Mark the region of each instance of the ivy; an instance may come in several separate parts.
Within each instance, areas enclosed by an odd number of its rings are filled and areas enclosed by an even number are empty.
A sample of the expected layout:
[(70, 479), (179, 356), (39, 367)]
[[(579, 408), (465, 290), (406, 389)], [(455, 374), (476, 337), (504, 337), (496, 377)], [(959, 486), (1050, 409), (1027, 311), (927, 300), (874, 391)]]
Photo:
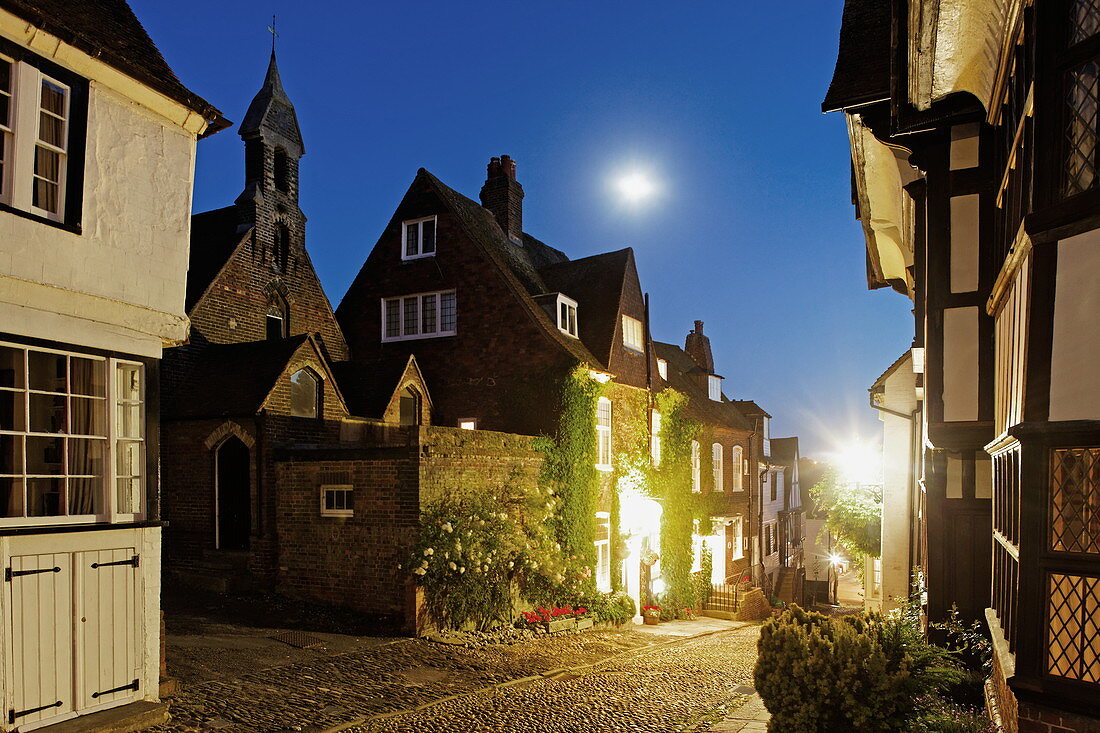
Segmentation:
[(663, 505), (660, 539), (661, 573), (667, 587), (661, 601), (665, 608), (678, 610), (695, 605), (697, 593), (692, 581), (691, 572), (693, 561), (693, 522), (698, 512), (698, 501), (692, 491), (691, 442), (699, 431), (700, 424), (687, 418), (684, 412), (687, 402), (686, 395), (667, 388), (656, 396), (657, 408), (661, 415), (661, 434), (662, 450), (660, 467), (654, 472), (653, 494)]

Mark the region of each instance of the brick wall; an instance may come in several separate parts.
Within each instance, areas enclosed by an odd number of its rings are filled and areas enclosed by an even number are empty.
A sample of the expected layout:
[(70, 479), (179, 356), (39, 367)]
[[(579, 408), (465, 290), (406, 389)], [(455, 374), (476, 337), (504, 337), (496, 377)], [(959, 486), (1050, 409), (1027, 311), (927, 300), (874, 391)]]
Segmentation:
[[(536, 486), (543, 457), (533, 449), (530, 437), (490, 432), (434, 427), (403, 429), (390, 427), (381, 431), (364, 430), (365, 440), (385, 439), (386, 445), (348, 444), (339, 447), (289, 448), (279, 452), (275, 474), (278, 484), (276, 513), (279, 541), (277, 590), (288, 595), (352, 607), (365, 612), (404, 614), (407, 597), (404, 573), (397, 568), (416, 539), (420, 508), (423, 503), (448, 495), (495, 491), (503, 487), (523, 490)], [(326, 483), (351, 483), (355, 488), (353, 517), (320, 516), (320, 486)]]

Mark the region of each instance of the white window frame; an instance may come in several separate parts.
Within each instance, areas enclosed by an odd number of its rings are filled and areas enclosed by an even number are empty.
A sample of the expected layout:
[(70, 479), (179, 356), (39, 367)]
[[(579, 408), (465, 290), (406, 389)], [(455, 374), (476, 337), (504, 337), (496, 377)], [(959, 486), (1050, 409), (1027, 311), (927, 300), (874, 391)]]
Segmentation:
[[(40, 526), (62, 524), (91, 524), (141, 521), (146, 516), (148, 476), (147, 471), (147, 374), (144, 364), (136, 360), (105, 357), (84, 352), (33, 346), (14, 342), (0, 341), (1, 346), (23, 351), (23, 387), (1, 389), (27, 395), (24, 400), (23, 430), (4, 430), (2, 434), (23, 436), (22, 473), (5, 475), (18, 476), (24, 479), (24, 513), (26, 493), (25, 483), (27, 476), (51, 478), (56, 476), (68, 481), (68, 465), (62, 474), (27, 474), (26, 436), (94, 439), (103, 441), (101, 488), (101, 514), (7, 517), (0, 517), (0, 527)], [(30, 355), (32, 351), (83, 359), (103, 364), (105, 385), (103, 398), (72, 394), (71, 385), (66, 388), (66, 415), (71, 414), (71, 397), (103, 400), (105, 435), (97, 436), (34, 432), (30, 430), (30, 394), (62, 394), (57, 392), (37, 390), (30, 387)], [(139, 436), (122, 436), (117, 422), (120, 398), (116, 384), (119, 367), (137, 367), (140, 380), (140, 392), (138, 400), (128, 400), (123, 404), (138, 404)], [(119, 443), (138, 443), (138, 473), (139, 487), (137, 491), (137, 512), (119, 512), (118, 480), (121, 476), (118, 469)], [(68, 454), (66, 449), (61, 461), (67, 464)]]
[[(597, 403), (596, 425), (597, 437), (597, 448), (596, 469), (603, 471), (613, 471), (613, 445), (612, 441), (613, 407), (612, 401), (606, 397), (599, 397)], [(606, 405), (606, 424), (602, 424), (602, 413)]]
[(466, 430), (477, 430), (477, 418), (459, 418), (457, 422), (458, 428)]
[[(579, 338), (579, 320), (578, 305), (576, 301), (562, 294), (558, 294), (555, 306), (555, 319), (558, 329), (563, 333), (574, 338)], [(566, 322), (563, 325), (562, 308), (564, 305), (567, 310)], [(570, 314), (572, 317), (572, 322), (567, 321)]]
[[(436, 215), (408, 220), (402, 222), (400, 251), (402, 260), (411, 260), (435, 256), (438, 249), (438, 223)], [(432, 252), (424, 252), (424, 229), (422, 224), (429, 221), (433, 222), (434, 239)], [(411, 255), (407, 254), (408, 229), (413, 226), (417, 226), (417, 252)]]
[(713, 492), (724, 492), (724, 472), (723, 457), (724, 449), (722, 445), (716, 442), (712, 444), (712, 476)]
[[(30, 141), (31, 159), (29, 170), (25, 170), (23, 175), (30, 174), (31, 189), (28, 193), (28, 210), (35, 215), (54, 221), (62, 221), (65, 217), (66, 194), (69, 153), (67, 145), (71, 120), (71, 101), (72, 91), (70, 86), (42, 73), (37, 69), (27, 64), (20, 65), (33, 71), (37, 77), (34, 114), (35, 114), (34, 134)], [(35, 150), (38, 146), (59, 155), (57, 212), (53, 212), (33, 205), (33, 197), (34, 180), (39, 177), (34, 173), (33, 162)], [(41, 108), (42, 85), (47, 82), (64, 90), (65, 110), (62, 119), (64, 127), (62, 137), (65, 147), (60, 147), (40, 140), (40, 115), (45, 111)], [(28, 107), (24, 101), (23, 108)], [(26, 125), (24, 120), (19, 121)]]
[[(414, 293), (380, 299), (381, 319), (381, 342), (391, 342), (452, 336), (457, 333), (457, 322), (458, 314), (456, 290), (449, 290)], [(448, 295), (454, 297), (454, 329), (442, 330), (442, 310), (443, 298)], [(423, 332), (423, 318), (424, 304), (427, 298), (435, 298), (435, 330), (431, 332)], [(406, 333), (406, 311), (407, 301), (417, 298), (417, 333)], [(399, 336), (387, 336), (387, 322), (388, 310), (395, 301), (398, 305), (398, 324)]]
[(610, 536), (611, 538), (610, 517), (609, 512), (595, 512), (596, 523), (606, 525), (607, 529), (607, 538), (602, 540), (595, 540), (594, 543), (596, 563), (594, 569), (594, 580), (599, 591), (604, 592), (611, 592), (611, 575), (612, 569)]
[(695, 440), (691, 440), (691, 463), (692, 485), (692, 493), (701, 493), (701, 458), (700, 454), (701, 450), (699, 442)]
[(744, 558), (744, 547), (743, 516), (737, 515), (731, 524), (733, 528), (733, 538), (731, 543), (732, 557), (735, 560)]
[(0, 62), (10, 64), (10, 75), (9, 79), (10, 89), (6, 92), (0, 90), (0, 96), (8, 97), (8, 119), (6, 123), (0, 119), (0, 154), (3, 167), (0, 171), (0, 203), (12, 205), (12, 198), (15, 136), (14, 131), (14, 120), (16, 113), (16, 98), (15, 94), (18, 78), (18, 63), (4, 55), (0, 55)]
[(721, 402), (722, 400), (722, 386), (721, 388), (722, 377), (715, 375), (708, 375), (708, 396), (711, 400)]
[(661, 414), (655, 408), (651, 412), (651, 461), (653, 466), (659, 466), (661, 462), (661, 452), (662, 448), (661, 439)]
[(657, 366), (659, 375), (663, 380), (668, 381), (668, 363), (666, 359), (657, 358)]
[[(320, 486), (320, 512), (321, 516), (332, 517), (350, 517), (354, 516), (354, 485), (350, 484), (328, 484)], [(330, 492), (339, 492), (345, 495), (345, 508), (333, 509), (327, 508), (327, 497)], [(349, 502), (350, 498), (350, 507), (346, 506)]]
[[(644, 331), (642, 321), (626, 315), (622, 315), (622, 322), (623, 345), (627, 348), (640, 352), (644, 352)], [(636, 337), (636, 341), (631, 340)]]
[(744, 482), (743, 478), (745, 462), (743, 455), (743, 448), (739, 445), (734, 445), (731, 451), (731, 491), (742, 491), (744, 487)]

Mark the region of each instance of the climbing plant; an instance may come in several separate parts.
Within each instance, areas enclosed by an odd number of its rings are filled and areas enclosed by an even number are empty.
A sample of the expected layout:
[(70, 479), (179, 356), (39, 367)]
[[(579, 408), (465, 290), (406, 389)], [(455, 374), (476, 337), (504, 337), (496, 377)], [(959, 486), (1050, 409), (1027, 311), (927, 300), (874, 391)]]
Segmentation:
[(687, 401), (686, 395), (667, 388), (656, 396), (657, 408), (661, 415), (661, 463), (655, 472), (652, 488), (655, 498), (661, 501), (663, 507), (660, 540), (661, 571), (666, 587), (662, 603), (667, 609), (682, 609), (695, 604), (696, 592), (691, 580), (691, 569), (693, 562), (693, 519), (697, 517), (698, 508), (692, 490), (691, 442), (699, 430), (699, 424), (685, 416)]

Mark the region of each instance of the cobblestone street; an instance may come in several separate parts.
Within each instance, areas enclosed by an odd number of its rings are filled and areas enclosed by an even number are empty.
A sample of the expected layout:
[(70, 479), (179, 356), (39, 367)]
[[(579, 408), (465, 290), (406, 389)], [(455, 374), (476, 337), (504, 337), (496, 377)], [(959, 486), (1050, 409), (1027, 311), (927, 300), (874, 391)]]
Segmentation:
[[(460, 731), (704, 731), (733, 713), (749, 695), (758, 627), (737, 625), (701, 636), (685, 637), (674, 622), (655, 629), (595, 632), (470, 649), (423, 640), (406, 639), (189, 685), (171, 701), (172, 720), (158, 731), (352, 731), (356, 733)], [(719, 725), (714, 730), (740, 730)]]

